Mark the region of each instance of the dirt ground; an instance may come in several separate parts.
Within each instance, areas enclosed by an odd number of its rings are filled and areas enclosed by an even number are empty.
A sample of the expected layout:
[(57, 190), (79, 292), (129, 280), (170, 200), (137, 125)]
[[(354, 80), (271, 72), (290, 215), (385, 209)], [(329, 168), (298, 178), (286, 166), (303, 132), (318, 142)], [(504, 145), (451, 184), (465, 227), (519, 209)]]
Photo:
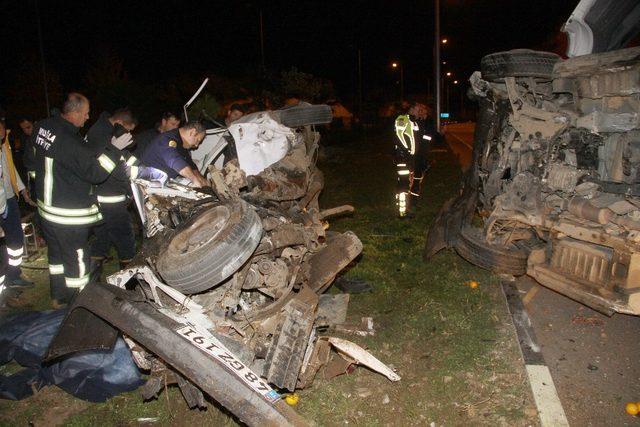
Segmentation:
[[(364, 279), (374, 286), (374, 292), (351, 296), (348, 321), (356, 324), (364, 315), (373, 317), (376, 334), (368, 337), (344, 336), (367, 347), (373, 354), (396, 369), (402, 380), (396, 384), (362, 367), (331, 380), (316, 379), (312, 387), (301, 391), (297, 410), (314, 425), (487, 425), (522, 426), (538, 424), (537, 414), (511, 323), (499, 285), (499, 278), (469, 264), (450, 251), (441, 252), (429, 264), (421, 260), (426, 228), (443, 202), (457, 190), (459, 170), (450, 153), (440, 146), (432, 154), (433, 166), (428, 176), (415, 219), (396, 219), (394, 205), (395, 171), (391, 156), (392, 133), (385, 130), (355, 136), (325, 137), (333, 143), (323, 151), (319, 162), (327, 180), (322, 200), (323, 208), (351, 202), (357, 210), (353, 216), (331, 223), (334, 230), (353, 230), (363, 242), (364, 250), (360, 260), (345, 275), (350, 278)], [(188, 424), (235, 425), (232, 419), (212, 405), (205, 411), (189, 411), (177, 390), (171, 389), (155, 401), (143, 403), (136, 392), (118, 396), (104, 403), (92, 404), (78, 400), (53, 387), (47, 387), (32, 397), (19, 402), (0, 401), (0, 425), (184, 425)], [(29, 271), (29, 277), (37, 281), (37, 289), (24, 293), (17, 309), (46, 309), (48, 302), (46, 271)], [(480, 283), (475, 290), (465, 284), (471, 279)], [(42, 259), (31, 264), (45, 266)]]

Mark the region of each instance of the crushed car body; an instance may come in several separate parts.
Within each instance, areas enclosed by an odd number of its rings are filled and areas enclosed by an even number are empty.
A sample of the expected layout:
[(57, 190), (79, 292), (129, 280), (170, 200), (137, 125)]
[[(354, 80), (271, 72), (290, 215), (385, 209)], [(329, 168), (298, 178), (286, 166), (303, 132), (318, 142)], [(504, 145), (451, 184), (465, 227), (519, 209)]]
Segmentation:
[[(164, 387), (168, 378), (180, 388), (190, 408), (205, 406), (204, 393), (210, 396), (248, 425), (302, 425), (306, 423), (280, 398), (280, 392), (292, 391), (310, 384), (317, 371), (329, 361), (330, 340), (324, 333), (328, 323), (318, 317), (323, 301), (319, 296), (330, 287), (336, 276), (359, 256), (363, 245), (355, 234), (328, 231), (327, 217), (352, 210), (349, 206), (321, 211), (317, 200), (325, 183), (316, 163), (319, 135), (311, 126), (332, 120), (329, 106), (307, 105), (276, 111), (251, 114), (226, 129), (209, 129), (203, 143), (193, 155), (194, 162), (212, 183), (211, 189), (193, 188), (174, 180), (163, 187), (154, 182), (138, 180), (132, 187), (147, 237), (132, 264), (108, 278), (108, 283), (91, 283), (76, 297), (60, 330), (47, 352), (51, 360), (73, 351), (90, 348), (108, 348), (120, 331), (125, 337), (139, 366), (151, 374), (142, 394), (153, 399)], [(353, 363), (364, 363), (396, 381), (400, 378), (365, 350), (336, 341), (332, 346)]]
[[(499, 273), (530, 276), (542, 284), (599, 311), (610, 315), (616, 312), (640, 315), (640, 48), (619, 49), (633, 35), (627, 27), (621, 27), (624, 35), (615, 37), (589, 21), (589, 6), (603, 13), (625, 6), (632, 15), (640, 11), (637, 2), (583, 1), (580, 15), (596, 27), (586, 46), (574, 33), (570, 49), (582, 55), (563, 60), (553, 53), (524, 50), (517, 50), (486, 55), (482, 60), (480, 72), (474, 73), (470, 80), (474, 98), (478, 100), (480, 109), (475, 133), (472, 164), (465, 174), (460, 194), (445, 204), (429, 230), (424, 256), (428, 258), (444, 247), (453, 247), (463, 257), (472, 263)], [(606, 32), (608, 42), (603, 45), (596, 36)], [(574, 14), (567, 26), (577, 26)]]

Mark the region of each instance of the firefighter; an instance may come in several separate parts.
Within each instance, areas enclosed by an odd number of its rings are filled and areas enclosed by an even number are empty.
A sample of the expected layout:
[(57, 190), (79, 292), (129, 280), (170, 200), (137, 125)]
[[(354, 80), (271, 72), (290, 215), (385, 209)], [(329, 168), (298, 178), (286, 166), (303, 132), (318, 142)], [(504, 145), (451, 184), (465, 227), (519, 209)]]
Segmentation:
[(86, 97), (78, 93), (70, 93), (67, 98), (60, 114), (37, 123), (31, 142), (34, 149), (28, 159), (28, 169), (35, 171), (38, 210), (44, 235), (48, 248), (51, 295), (54, 308), (64, 307), (89, 281), (89, 260), (88, 239), (90, 228), (102, 219), (93, 192), (93, 185), (102, 183), (111, 175), (120, 180), (127, 181), (130, 174), (124, 162), (120, 161), (118, 154), (106, 148), (97, 154), (90, 149), (80, 135), (79, 130), (89, 118), (90, 103)]
[(195, 121), (189, 122), (177, 129), (163, 133), (158, 136), (149, 144), (144, 153), (141, 160), (144, 165), (163, 171), (172, 179), (181, 176), (192, 182), (195, 187), (205, 187), (210, 185), (200, 173), (191, 158), (189, 151), (198, 147), (205, 137), (205, 127), (199, 122)]
[[(118, 179), (114, 176), (110, 176), (107, 180), (96, 187), (98, 205), (104, 221), (93, 228), (95, 239), (91, 248), (91, 257), (90, 272), (96, 279), (100, 277), (102, 272), (102, 267), (112, 245), (115, 245), (121, 269), (125, 268), (135, 255), (135, 237), (132, 222), (128, 210), (129, 183)], [(136, 128), (137, 121), (129, 109), (120, 109), (111, 114), (103, 112), (87, 133), (87, 142), (90, 148), (97, 154), (111, 144), (113, 150), (117, 150), (122, 159), (130, 166), (137, 166), (140, 162), (125, 149), (133, 142), (131, 132)]]

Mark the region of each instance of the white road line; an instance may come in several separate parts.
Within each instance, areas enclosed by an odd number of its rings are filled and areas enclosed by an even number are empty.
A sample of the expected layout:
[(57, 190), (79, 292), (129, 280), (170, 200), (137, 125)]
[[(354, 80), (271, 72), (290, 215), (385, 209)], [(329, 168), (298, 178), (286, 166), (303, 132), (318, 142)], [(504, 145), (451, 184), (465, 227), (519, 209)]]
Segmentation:
[(538, 409), (540, 421), (542, 427), (568, 427), (569, 425), (548, 367), (545, 365), (525, 365), (533, 393), (536, 405)]

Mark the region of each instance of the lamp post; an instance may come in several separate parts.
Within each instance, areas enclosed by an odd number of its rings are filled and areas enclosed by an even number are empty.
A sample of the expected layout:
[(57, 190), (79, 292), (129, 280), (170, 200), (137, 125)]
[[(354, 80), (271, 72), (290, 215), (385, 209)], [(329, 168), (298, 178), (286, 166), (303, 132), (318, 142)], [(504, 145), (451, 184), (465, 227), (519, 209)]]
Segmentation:
[(401, 63), (397, 61), (393, 61), (391, 65), (393, 69), (398, 68), (400, 73), (400, 99), (402, 103), (404, 100), (404, 85), (403, 68), (402, 63)]

